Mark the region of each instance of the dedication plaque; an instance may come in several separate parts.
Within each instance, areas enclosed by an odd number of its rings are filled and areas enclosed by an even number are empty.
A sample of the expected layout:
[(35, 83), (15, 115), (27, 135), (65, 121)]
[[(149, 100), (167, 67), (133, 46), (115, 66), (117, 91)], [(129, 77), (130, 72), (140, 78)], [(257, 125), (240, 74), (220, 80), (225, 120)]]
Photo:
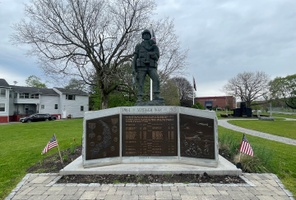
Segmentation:
[(119, 148), (120, 139), (119, 130), (120, 132), (119, 124), (120, 126), (119, 119), (119, 115), (114, 115), (112, 116), (92, 119), (86, 121), (86, 160), (87, 160), (110, 157), (119, 157)]
[(180, 138), (181, 156), (188, 157), (198, 158), (215, 159), (215, 137), (214, 120), (212, 119), (201, 117), (193, 116), (182, 114), (180, 114)]
[(123, 151), (122, 155), (125, 156), (177, 156), (178, 149), (177, 146), (177, 115), (122, 115), (122, 122)]

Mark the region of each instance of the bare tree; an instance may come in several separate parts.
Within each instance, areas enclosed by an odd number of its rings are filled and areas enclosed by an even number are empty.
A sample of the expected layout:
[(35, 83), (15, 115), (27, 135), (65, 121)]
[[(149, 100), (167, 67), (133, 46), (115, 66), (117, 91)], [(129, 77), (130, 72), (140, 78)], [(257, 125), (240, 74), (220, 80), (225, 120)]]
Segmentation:
[(158, 44), (161, 49), (163, 45), (161, 65), (163, 67), (164, 78), (177, 71), (182, 71), (184, 61), (186, 57), (186, 52), (179, 50), (178, 42), (173, 29), (173, 23), (168, 19), (153, 22), (151, 19), (156, 3), (152, 0), (109, 0), (111, 1), (97, 0), (80, 1), (74, 0), (32, 0), (31, 4), (26, 5), (26, 13), (29, 21), (24, 20), (15, 26), (16, 32), (14, 38), (14, 42), (30, 44), (33, 47), (31, 53), (39, 58), (42, 68), (47, 75), (58, 75), (78, 77), (82, 79), (87, 84), (98, 87), (101, 93), (101, 108), (108, 108), (108, 97), (111, 92), (119, 88), (124, 89), (131, 86), (120, 78), (121, 68), (131, 60), (136, 43), (140, 42), (141, 36), (141, 31), (154, 24), (160, 30), (156, 32), (158, 40)]
[(78, 90), (86, 92), (89, 92), (89, 88), (87, 86), (84, 82), (84, 81), (73, 78), (71, 78), (68, 83), (64, 88), (67, 89), (74, 90)]
[(181, 77), (175, 77), (171, 79), (177, 87), (178, 89), (178, 94), (181, 105), (183, 103), (181, 102), (188, 100), (192, 100), (193, 94), (193, 88), (189, 81), (185, 78)]
[(178, 76), (182, 75), (184, 71), (187, 64), (186, 62), (188, 50), (186, 49), (184, 50), (182, 49), (178, 40), (178, 36), (174, 33), (174, 25), (173, 20), (166, 18), (167, 19), (160, 20), (154, 23), (157, 31), (156, 34), (158, 44), (160, 48), (160, 56), (159, 65), (161, 66), (160, 75), (161, 80), (164, 82), (169, 79), (172, 75), (177, 76)]
[(265, 97), (268, 92), (268, 87), (269, 77), (266, 73), (262, 72), (242, 72), (244, 73), (240, 73), (235, 77), (230, 79), (226, 85), (225, 84), (224, 89), (229, 95), (233, 95), (234, 97), (238, 97), (242, 100), (240, 101), (246, 102), (246, 104), (249, 108), (253, 101), (258, 99), (261, 97)]

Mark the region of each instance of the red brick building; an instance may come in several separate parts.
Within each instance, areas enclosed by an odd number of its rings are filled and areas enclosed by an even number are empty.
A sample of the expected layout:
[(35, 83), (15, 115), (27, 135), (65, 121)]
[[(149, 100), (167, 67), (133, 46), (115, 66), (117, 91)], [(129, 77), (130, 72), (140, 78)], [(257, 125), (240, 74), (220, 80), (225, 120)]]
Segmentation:
[(217, 108), (220, 109), (224, 109), (226, 108), (230, 110), (236, 108), (236, 101), (235, 97), (231, 96), (212, 96), (210, 97), (196, 97), (194, 100), (195, 103), (198, 102), (206, 108), (209, 109), (213, 109)]

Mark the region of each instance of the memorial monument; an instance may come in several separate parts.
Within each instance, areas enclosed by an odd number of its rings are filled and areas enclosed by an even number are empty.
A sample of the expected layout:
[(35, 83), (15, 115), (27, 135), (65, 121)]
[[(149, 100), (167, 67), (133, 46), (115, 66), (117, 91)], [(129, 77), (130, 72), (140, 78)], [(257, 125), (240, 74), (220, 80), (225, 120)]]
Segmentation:
[[(219, 164), (218, 145), (218, 128), (216, 112), (176, 106), (164, 106), (163, 98), (160, 97), (159, 84), (159, 78), (157, 72), (157, 62), (159, 58), (159, 50), (155, 42), (151, 38), (151, 34), (149, 30), (143, 30), (142, 35), (143, 41), (135, 47), (133, 63), (133, 73), (137, 82), (138, 90), (136, 106), (126, 107), (119, 107), (95, 111), (85, 112), (83, 126), (82, 157), (79, 161), (73, 162), (75, 167), (70, 166), (61, 171), (62, 174), (85, 173), (119, 173), (118, 169), (122, 172), (124, 164), (125, 173), (154, 173), (179, 173), (175, 171), (177, 163), (180, 173), (201, 173), (205, 172), (210, 173), (207, 169), (213, 170), (213, 173), (218, 173), (213, 168), (217, 169)], [(144, 88), (144, 82), (147, 74), (153, 81), (153, 100), (148, 102), (143, 102)], [(135, 170), (125, 164), (137, 164), (132, 167), (139, 169)], [(234, 166), (230, 173), (239, 173)], [(224, 174), (226, 172), (220, 166), (220, 173)], [(142, 168), (150, 168), (145, 172)], [(174, 167), (168, 166), (173, 163)], [(82, 168), (82, 170), (76, 170)]]
[[(218, 149), (217, 122), (215, 112), (204, 111), (190, 108), (170, 106), (164, 106), (164, 100), (160, 96), (159, 77), (157, 71), (158, 61), (160, 54), (156, 42), (152, 38), (151, 32), (147, 29), (142, 32), (142, 42), (136, 45), (132, 64), (133, 70), (133, 74), (137, 83), (138, 90), (136, 106), (132, 107), (121, 107), (85, 113), (84, 122), (83, 153), (83, 167), (101, 166), (113, 164), (126, 163), (185, 163), (213, 167), (218, 165)], [(148, 75), (152, 79), (153, 85), (153, 100), (147, 102), (143, 101), (145, 77)]]

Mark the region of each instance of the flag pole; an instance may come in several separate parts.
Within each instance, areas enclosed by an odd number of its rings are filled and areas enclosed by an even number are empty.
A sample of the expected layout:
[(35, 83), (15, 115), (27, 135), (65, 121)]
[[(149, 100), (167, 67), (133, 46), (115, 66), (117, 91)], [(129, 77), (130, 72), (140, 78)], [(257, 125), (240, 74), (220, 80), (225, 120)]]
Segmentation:
[(153, 82), (151, 78), (150, 79), (150, 101), (154, 100), (153, 99)]
[[(150, 101), (154, 100), (153, 99), (153, 81), (150, 77)], [(150, 34), (151, 38), (149, 39), (152, 39), (155, 43), (156, 45), (156, 39), (152, 26), (152, 24), (150, 24), (150, 28), (151, 34), (150, 32), (151, 36)]]
[(193, 88), (193, 106), (195, 103), (194, 101), (195, 97), (195, 92)]
[(58, 141), (55, 133), (54, 135), (57, 142), (57, 145), (60, 158), (61, 163), (63, 164), (63, 162), (60, 150)]
[(195, 103), (194, 101), (195, 99), (196, 85), (194, 77), (193, 78), (193, 106)]

